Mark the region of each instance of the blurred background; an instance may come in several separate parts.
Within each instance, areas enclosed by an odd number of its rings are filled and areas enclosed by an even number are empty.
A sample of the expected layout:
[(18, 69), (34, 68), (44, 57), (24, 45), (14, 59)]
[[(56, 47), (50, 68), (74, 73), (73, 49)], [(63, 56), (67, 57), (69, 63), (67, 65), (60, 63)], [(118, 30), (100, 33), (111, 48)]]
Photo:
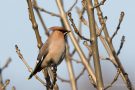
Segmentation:
[[(32, 28), (31, 23), (29, 20), (26, 0), (2, 0), (0, 4), (0, 44), (0, 67), (2, 67), (8, 58), (11, 57), (12, 61), (8, 67), (2, 72), (3, 80), (9, 79), (11, 80), (10, 84), (7, 88), (7, 90), (11, 90), (11, 88), (14, 84), (17, 90), (44, 90), (45, 88), (43, 85), (34, 78), (30, 79), (32, 80), (27, 80), (27, 79), (29, 75), (30, 74), (25, 66), (19, 58), (15, 50), (15, 45), (16, 43), (19, 47), (24, 57), (32, 68), (34, 68), (35, 62), (38, 52), (37, 44), (35, 34)], [(125, 43), (120, 55), (119, 56), (122, 63), (131, 80), (135, 87), (135, 70), (134, 72), (135, 64), (134, 56), (135, 52), (135, 44), (134, 40), (135, 36), (134, 26), (135, 12), (133, 11), (135, 0), (107, 0), (102, 8), (103, 14), (108, 17), (107, 22), (107, 27), (110, 33), (111, 36), (113, 32), (114, 32), (118, 23), (120, 12), (123, 11), (125, 12), (125, 16), (120, 29), (113, 41), (116, 50), (118, 50), (122, 36), (125, 35), (126, 39)], [(103, 72), (103, 76), (105, 84), (105, 86), (109, 84), (112, 80), (116, 72), (115, 68), (113, 66), (110, 62), (106, 61), (102, 61), (101, 63)], [(84, 75), (79, 79), (77, 83), (78, 85), (78, 89), (81, 90), (95, 90), (89, 81), (87, 72), (85, 71)], [(42, 7), (49, 11), (57, 13), (59, 13), (55, 0), (38, 0), (38, 4)], [(42, 13), (42, 15), (47, 26), (47, 27), (56, 26), (60, 26), (61, 24), (59, 20), (59, 18), (53, 17), (45, 13)], [(58, 68), (58, 75), (62, 77), (62, 78), (69, 79), (69, 78), (65, 62), (64, 60), (61, 65)], [(110, 90), (126, 90), (125, 85), (121, 79), (121, 76), (119, 79)], [(62, 83), (62, 82), (58, 80), (58, 83), (60, 90), (71, 90), (70, 84), (66, 83)], [(39, 26), (40, 33), (42, 37), (42, 40), (44, 43), (47, 38), (44, 33), (44, 31), (38, 18), (36, 17), (37, 22)], [(77, 64), (73, 62), (75, 74), (75, 76), (77, 76), (83, 66), (81, 64)], [(67, 9), (73, 4), (75, 0), (64, 0), (65, 10), (69, 10)], [(72, 11), (74, 15), (72, 15), (74, 19), (76, 24), (78, 25), (79, 18), (77, 14), (76, 15), (76, 10), (75, 7)], [(105, 56), (106, 54), (103, 47), (99, 41), (99, 45), (100, 55), (101, 55)], [(81, 9), (82, 5), (80, 0), (78, 0), (77, 6)], [(37, 74), (42, 78), (43, 78), (42, 72)], [(90, 37), (86, 30), (85, 35), (86, 37)], [(87, 49), (84, 49), (84, 52), (87, 53)], [(82, 27), (85, 29), (86, 27), (87, 26)], [(83, 44), (83, 41), (79, 42)], [(77, 55), (76, 58), (80, 58)]]

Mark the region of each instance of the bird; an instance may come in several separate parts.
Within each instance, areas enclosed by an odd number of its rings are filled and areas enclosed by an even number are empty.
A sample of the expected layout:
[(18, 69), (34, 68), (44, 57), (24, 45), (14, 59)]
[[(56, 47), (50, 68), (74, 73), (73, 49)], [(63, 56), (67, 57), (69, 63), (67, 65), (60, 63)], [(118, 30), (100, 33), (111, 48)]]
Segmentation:
[(56, 26), (52, 26), (54, 27), (50, 27), (49, 30), (53, 31), (52, 32), (46, 41), (42, 46), (37, 57), (37, 61), (36, 65), (34, 69), (30, 75), (28, 79), (31, 79), (33, 76), (34, 75), (38, 72), (39, 72), (43, 69), (48, 67), (52, 65), (52, 64), (58, 66), (63, 60), (65, 56), (66, 50), (66, 39), (67, 35), (70, 31), (65, 29), (64, 27)]

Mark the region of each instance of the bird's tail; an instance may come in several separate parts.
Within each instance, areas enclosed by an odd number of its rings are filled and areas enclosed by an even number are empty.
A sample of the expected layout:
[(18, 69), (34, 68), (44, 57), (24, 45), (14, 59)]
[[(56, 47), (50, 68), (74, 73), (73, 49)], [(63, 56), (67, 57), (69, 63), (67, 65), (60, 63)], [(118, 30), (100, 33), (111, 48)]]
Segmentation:
[(28, 79), (31, 79), (33, 76), (34, 75), (38, 72), (41, 71), (42, 67), (41, 69), (41, 63), (43, 62), (39, 61), (36, 66), (35, 68), (30, 75)]
[(32, 79), (30, 78), (34, 77), (32, 76), (36, 74), (35, 70), (33, 71), (32, 72), (29, 76), (28, 79)]

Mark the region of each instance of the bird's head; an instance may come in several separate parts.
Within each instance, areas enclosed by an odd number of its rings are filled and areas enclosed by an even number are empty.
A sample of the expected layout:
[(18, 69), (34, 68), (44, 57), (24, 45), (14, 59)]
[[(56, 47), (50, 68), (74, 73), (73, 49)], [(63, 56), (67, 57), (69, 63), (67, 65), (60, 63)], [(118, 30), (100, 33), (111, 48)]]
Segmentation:
[(52, 26), (54, 27), (50, 27), (49, 30), (55, 31), (59, 31), (63, 33), (65, 37), (69, 32), (72, 32), (62, 27), (58, 26)]

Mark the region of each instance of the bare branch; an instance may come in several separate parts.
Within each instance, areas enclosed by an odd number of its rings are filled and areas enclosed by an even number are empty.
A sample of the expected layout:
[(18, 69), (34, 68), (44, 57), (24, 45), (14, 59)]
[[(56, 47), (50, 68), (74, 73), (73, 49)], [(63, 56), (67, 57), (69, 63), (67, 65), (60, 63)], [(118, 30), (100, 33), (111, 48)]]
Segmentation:
[[(128, 76), (125, 75), (126, 71), (124, 70), (123, 65), (122, 65), (118, 56), (112, 43), (112, 41), (109, 35), (105, 22), (103, 19), (103, 14), (100, 8), (100, 7), (95, 8), (97, 9), (97, 13), (98, 15), (99, 21), (102, 27), (105, 27), (103, 29), (106, 41), (107, 42), (109, 47), (111, 51), (112, 56), (110, 56), (116, 59), (114, 59), (117, 65), (121, 70), (121, 74), (122, 78), (126, 85), (128, 89), (132, 90), (133, 88), (132, 84)], [(99, 3), (98, 0), (94, 0), (95, 5), (97, 5)]]
[(84, 66), (83, 68), (80, 73), (80, 75), (79, 73), (75, 80), (77, 81), (84, 73), (86, 69), (85, 68)]
[(78, 0), (75, 0), (74, 4), (72, 5), (66, 13), (68, 14), (73, 8), (73, 7), (77, 4)]
[(120, 28), (120, 26), (123, 20), (124, 16), (124, 12), (121, 12), (118, 25), (115, 32), (114, 33), (111, 38), (111, 40), (112, 40), (119, 30)]
[(84, 41), (83, 43), (87, 48), (89, 50), (89, 54), (92, 55), (92, 51), (91, 46), (88, 45), (87, 41)]
[(72, 85), (72, 90), (77, 90), (77, 84), (75, 80), (75, 77), (73, 68), (70, 56), (68, 55), (70, 55), (69, 52), (69, 45), (67, 43), (66, 48), (66, 54), (65, 58), (67, 66), (70, 79), (71, 87)]
[(11, 57), (10, 59), (9, 57), (5, 64), (1, 69), (1, 70), (5, 70), (3, 69), (7, 68), (11, 61)]
[(67, 79), (61, 78), (58, 74), (57, 77), (61, 82), (70, 83), (70, 80), (65, 80)]
[(31, 0), (27, 0), (28, 7), (29, 11), (29, 18), (32, 24), (33, 29), (34, 29), (36, 35), (38, 46), (37, 44), (38, 48), (41, 48), (42, 44), (43, 44), (41, 40), (41, 38), (39, 34), (38, 25), (35, 18), (34, 14)]
[[(84, 17), (81, 15), (83, 15), (85, 10), (84, 7), (81, 11), (77, 6), (76, 8), (77, 12), (80, 18), (79, 22), (78, 29), (81, 35), (82, 31), (82, 22), (81, 17)], [(73, 56), (75, 54), (76, 50), (76, 48), (74, 48), (70, 55), (71, 56)], [(80, 39), (79, 35), (77, 38), (77, 42), (79, 43)]]
[[(27, 0), (27, 3), (29, 8), (29, 18), (30, 18), (32, 25), (32, 27), (33, 27), (34, 31), (35, 31), (36, 39), (37, 39), (37, 45), (39, 49), (42, 47), (43, 44), (41, 40), (41, 36), (39, 34), (38, 26), (36, 21), (35, 16), (34, 17), (33, 6), (32, 6), (32, 1), (31, 0)], [(36, 79), (38, 78), (41, 83), (44, 84), (48, 88), (48, 86), (44, 82), (42, 82), (42, 80), (39, 79), (35, 74)], [(49, 83), (47, 82), (47, 83)], [(26, 64), (27, 65), (27, 64)], [(44, 70), (45, 71), (45, 70)], [(47, 72), (48, 73), (48, 72)], [(44, 74), (45, 75), (45, 74)], [(46, 77), (46, 76), (45, 77)]]
[(111, 87), (112, 87), (115, 82), (117, 81), (120, 74), (120, 68), (119, 70), (118, 68), (117, 73), (113, 80), (108, 86), (103, 89), (106, 90)]
[[(104, 25), (103, 25), (97, 35), (98, 36), (100, 36), (102, 34), (104, 27)], [(103, 19), (106, 24), (107, 18), (107, 17), (106, 15)], [(97, 23), (96, 24), (97, 26)]]
[[(77, 83), (77, 79), (78, 81), (79, 79), (83, 74), (86, 69), (85, 68), (84, 66), (80, 73), (76, 76), (75, 80)], [(70, 83), (70, 80), (69, 80), (62, 78), (58, 75), (57, 77), (61, 82)]]
[[(86, 69), (84, 66), (80, 73), (76, 76), (75, 80), (77, 83), (77, 79), (78, 81), (79, 79), (84, 73)], [(57, 78), (61, 81), (66, 83), (70, 83), (70, 80), (65, 79), (60, 77), (61, 76), (57, 76)], [(96, 85), (93, 83), (95, 82), (92, 82), (93, 81), (91, 76), (88, 77), (91, 79), (91, 82), (95, 87)], [(90, 61), (91, 56), (89, 54), (88, 61), (89, 63)], [(68, 57), (71, 58), (72, 60), (72, 57)], [(80, 63), (81, 63), (81, 62), (80, 61)]]
[(86, 0), (82, 0), (82, 6), (86, 9), (87, 9), (87, 5)]
[(73, 58), (71, 58), (71, 60), (77, 63), (82, 63), (82, 62), (77, 60)]
[(101, 2), (93, 7), (94, 8), (100, 7), (101, 5), (105, 5), (103, 4), (107, 1), (106, 0), (102, 0)]
[(86, 4), (87, 9), (86, 7), (86, 9), (89, 23), (89, 27), (90, 37), (91, 41), (90, 41), (92, 48), (91, 47), (92, 51), (94, 64), (95, 72), (97, 82), (96, 86), (97, 84), (97, 89), (100, 90), (102, 90), (104, 87), (103, 79), (102, 78), (102, 74), (100, 62), (99, 57), (99, 53), (97, 41), (97, 34), (95, 24), (95, 22), (94, 9), (92, 9), (93, 5), (92, 0), (85, 0)]
[[(91, 65), (88, 64), (86, 56), (85, 57), (84, 53), (80, 47), (76, 39), (74, 34), (72, 33), (74, 32), (71, 32), (68, 34), (74, 46), (75, 47), (78, 54), (82, 61), (82, 63), (85, 67), (89, 75), (90, 76), (91, 76), (94, 83), (96, 84), (96, 78), (93, 72)], [(67, 18), (67, 16), (62, 6), (62, 5), (61, 1), (63, 0), (56, 0), (60, 13), (62, 21), (67, 30), (71, 30), (71, 28)]]
[[(36, 36), (37, 39), (37, 43), (38, 45), (37, 46), (38, 46), (38, 48), (40, 49), (42, 46), (44, 44), (42, 43), (40, 35), (39, 34), (38, 26), (35, 19), (34, 12), (33, 11), (32, 1), (31, 0), (27, 0), (28, 6), (29, 7), (29, 15), (33, 28), (34, 29)], [(42, 83), (48, 88), (48, 86), (45, 83), (40, 81)], [(39, 78), (36, 76), (36, 78)], [(45, 72), (48, 73), (48, 72)], [(44, 75), (46, 75), (44, 74)], [(35, 4), (36, 5), (36, 4)], [(45, 71), (45, 70), (44, 70)], [(46, 76), (45, 76), (46, 77)], [(47, 83), (48, 83), (48, 82)]]
[(75, 54), (76, 50), (75, 48), (74, 48), (70, 55), (71, 56), (73, 56)]
[(5, 83), (0, 89), (1, 90), (3, 90), (9, 85), (10, 81), (8, 78)]
[(62, 17), (61, 16), (53, 12), (48, 11), (43, 8), (42, 8), (35, 4), (33, 4), (34, 8), (35, 8), (39, 10), (52, 16), (58, 17)]
[(16, 87), (14, 86), (13, 85), (12, 90), (16, 90)]
[(88, 24), (84, 17), (83, 16), (83, 15), (85, 11), (85, 9), (83, 7), (81, 11), (77, 6), (76, 8), (77, 12), (79, 16), (81, 23), (82, 21), (84, 25), (88, 26)]
[(119, 48), (117, 52), (117, 55), (119, 55), (122, 48), (125, 41), (125, 36), (122, 36), (121, 43)]
[(90, 39), (88, 39), (81, 35), (76, 27), (76, 25), (75, 25), (71, 15), (71, 12), (68, 13), (69, 19), (71, 22), (71, 24), (76, 34), (82, 39), (87, 40), (85, 41), (90, 41)]
[[(49, 36), (49, 34), (48, 30), (46, 26), (40, 13), (38, 9), (34, 7), (34, 9), (35, 9), (36, 12), (38, 16), (43, 27), (46, 35)], [(36, 5), (37, 7), (38, 5), (36, 1), (37, 0), (34, 0), (33, 3), (34, 6)]]
[[(16, 53), (17, 53), (19, 57), (25, 65), (30, 73), (31, 72), (33, 71), (32, 68), (31, 68), (23, 57), (23, 56), (20, 51), (20, 50), (17, 45), (15, 45)], [(40, 82), (45, 86), (47, 86), (45, 82), (36, 75), (34, 75), (36, 79)]]

